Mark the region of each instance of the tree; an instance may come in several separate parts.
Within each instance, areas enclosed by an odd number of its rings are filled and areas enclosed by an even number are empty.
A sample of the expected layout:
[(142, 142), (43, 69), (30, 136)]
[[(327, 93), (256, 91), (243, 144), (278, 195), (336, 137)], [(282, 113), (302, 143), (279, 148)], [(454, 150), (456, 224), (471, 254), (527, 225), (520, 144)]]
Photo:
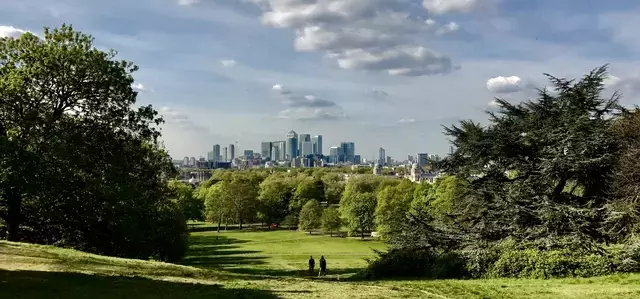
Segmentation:
[(321, 221), (322, 209), (317, 201), (312, 199), (308, 201), (303, 207), (300, 212), (299, 219), (299, 226), (300, 230), (310, 231), (309, 232), (310, 235), (313, 229), (316, 229), (320, 227)]
[(345, 182), (341, 174), (335, 173), (325, 173), (321, 178), (325, 186), (325, 195), (326, 201), (330, 204), (335, 204), (339, 203), (343, 192), (345, 188)]
[(375, 215), (377, 227), (377, 231), (383, 239), (388, 239), (391, 234), (401, 229), (401, 225), (407, 220), (406, 215), (410, 208), (413, 200), (413, 195), (415, 187), (413, 183), (407, 180), (403, 180), (403, 182), (396, 186), (387, 186), (377, 194), (377, 206), (375, 211)]
[(182, 210), (187, 220), (192, 220), (201, 221), (205, 220), (204, 214), (205, 206), (204, 200), (197, 197), (194, 193), (195, 189), (191, 186), (176, 180), (169, 181), (169, 191), (171, 196)]
[[(515, 239), (537, 241), (541, 247), (551, 247), (566, 243), (577, 244), (590, 248), (607, 238), (602, 229), (610, 190), (610, 178), (613, 173), (619, 146), (610, 130), (615, 116), (620, 110), (617, 93), (609, 98), (601, 97), (608, 70), (606, 66), (591, 71), (578, 81), (555, 78), (547, 74), (556, 92), (540, 90), (538, 99), (517, 104), (513, 104), (497, 98), (497, 111), (489, 112), (490, 124), (486, 127), (468, 120), (444, 130), (452, 139), (456, 150), (444, 163), (446, 172), (465, 180), (474, 177), (462, 202), (454, 207), (458, 225), (477, 240), (494, 241), (510, 237)], [(582, 192), (575, 192), (579, 187)]]
[(350, 234), (359, 233), (364, 240), (364, 232), (371, 232), (375, 224), (376, 194), (372, 192), (365, 192), (363, 193), (354, 193), (346, 199), (343, 197), (340, 208), (341, 216), (345, 219), (348, 230)]
[(232, 210), (239, 224), (241, 230), (246, 219), (250, 219), (257, 216), (257, 200), (259, 193), (260, 176), (244, 173), (234, 173), (231, 181), (229, 182), (228, 189), (231, 199), (231, 204)]
[(311, 177), (306, 177), (300, 181), (296, 189), (294, 199), (290, 205), (290, 209), (293, 214), (298, 214), (301, 208), (307, 201), (311, 200), (315, 200), (319, 202), (325, 200), (325, 188), (324, 184), (322, 180)]
[(275, 223), (279, 223), (288, 215), (290, 203), (294, 195), (295, 187), (292, 180), (285, 176), (275, 175), (271, 175), (264, 180), (260, 185), (260, 190), (258, 199), (259, 203), (259, 211), (262, 216), (263, 221), (266, 221), (267, 224)]
[(231, 215), (233, 207), (232, 206), (232, 197), (230, 193), (228, 181), (221, 181), (206, 189), (207, 191), (205, 195), (205, 212), (207, 220), (214, 222), (217, 222), (217, 231), (220, 233), (222, 221), (227, 219)]
[[(157, 126), (163, 121), (151, 106), (135, 108), (137, 94), (131, 87), (136, 66), (129, 62), (116, 60), (116, 51), (103, 52), (92, 47), (93, 39), (89, 36), (75, 31), (68, 25), (53, 30), (45, 29), (42, 39), (28, 33), (16, 38), (0, 38), (0, 155), (0, 215), (8, 225), (8, 239), (16, 241), (21, 240), (67, 246), (102, 254), (142, 258), (153, 256), (165, 259), (179, 259), (186, 243), (186, 223), (176, 204), (168, 198), (167, 178), (175, 176), (175, 172), (170, 159), (157, 140), (160, 135)], [(166, 226), (162, 233), (157, 225)]]
[(339, 212), (336, 208), (328, 207), (323, 210), (321, 218), (321, 226), (324, 232), (330, 232), (330, 236), (332, 236), (334, 231), (340, 230), (342, 223)]

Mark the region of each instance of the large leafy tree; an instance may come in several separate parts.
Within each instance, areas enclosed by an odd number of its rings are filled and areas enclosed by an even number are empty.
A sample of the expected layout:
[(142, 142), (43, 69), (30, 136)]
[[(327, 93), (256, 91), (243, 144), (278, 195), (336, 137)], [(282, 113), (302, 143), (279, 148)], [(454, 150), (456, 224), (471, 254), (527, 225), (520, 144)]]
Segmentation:
[(324, 232), (330, 232), (330, 236), (333, 236), (333, 232), (339, 231), (342, 225), (342, 220), (340, 217), (339, 211), (333, 207), (328, 207), (323, 210), (321, 218), (321, 226)]
[(396, 186), (388, 186), (381, 190), (377, 195), (377, 206), (375, 212), (375, 216), (377, 227), (376, 231), (380, 234), (381, 237), (388, 240), (391, 235), (401, 229), (403, 223), (407, 221), (406, 215), (410, 208), (412, 203), (415, 184), (407, 180), (403, 180), (403, 182)]
[(497, 241), (508, 236), (523, 241), (535, 241), (539, 246), (552, 247), (568, 240), (574, 244), (589, 246), (606, 238), (601, 229), (605, 217), (603, 208), (607, 202), (611, 176), (619, 147), (611, 133), (612, 116), (620, 110), (617, 93), (612, 97), (602, 97), (607, 70), (606, 66), (592, 71), (579, 80), (568, 80), (547, 75), (553, 85), (554, 91), (541, 90), (537, 99), (515, 104), (497, 98), (497, 110), (489, 112), (490, 122), (486, 127), (471, 121), (464, 121), (457, 125), (446, 128), (446, 134), (452, 138), (456, 151), (445, 162), (446, 171), (463, 179), (476, 177), (469, 186), (469, 192), (454, 208), (458, 224), (472, 240)]
[(319, 204), (317, 200), (309, 200), (303, 207), (300, 212), (299, 219), (299, 226), (300, 230), (307, 231), (311, 234), (312, 230), (320, 227), (321, 223), (322, 209)]
[(0, 187), (0, 215), (8, 226), (8, 239), (13, 240), (27, 240), (71, 246), (104, 254), (146, 258), (152, 255), (165, 259), (178, 259), (186, 243), (186, 222), (176, 203), (168, 199), (167, 179), (175, 174), (169, 156), (158, 146), (159, 131), (155, 128), (163, 121), (150, 106), (135, 108), (137, 94), (131, 87), (136, 66), (129, 62), (116, 60), (116, 52), (95, 50), (92, 38), (64, 25), (57, 29), (46, 29), (40, 38), (29, 33), (17, 38), (0, 39)]
[(260, 190), (258, 199), (259, 203), (259, 208), (260, 218), (268, 224), (282, 222), (289, 212), (289, 205), (293, 198), (296, 187), (293, 180), (287, 176), (274, 174), (266, 178), (260, 185)]

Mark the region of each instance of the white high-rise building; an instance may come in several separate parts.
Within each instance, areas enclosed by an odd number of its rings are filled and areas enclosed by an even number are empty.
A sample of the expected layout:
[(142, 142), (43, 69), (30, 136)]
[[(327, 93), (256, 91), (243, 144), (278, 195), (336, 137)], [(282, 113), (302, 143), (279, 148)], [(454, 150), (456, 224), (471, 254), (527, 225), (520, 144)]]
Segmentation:
[(213, 161), (217, 161), (216, 162), (220, 160), (221, 152), (221, 148), (219, 144), (215, 144), (213, 147)]

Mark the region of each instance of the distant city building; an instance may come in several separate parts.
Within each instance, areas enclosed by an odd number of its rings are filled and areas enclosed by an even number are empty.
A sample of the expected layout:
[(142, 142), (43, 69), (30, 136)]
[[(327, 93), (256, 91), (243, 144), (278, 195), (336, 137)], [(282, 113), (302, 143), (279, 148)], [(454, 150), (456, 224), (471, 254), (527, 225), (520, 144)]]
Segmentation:
[(228, 148), (226, 147), (224, 147), (223, 150), (222, 158), (222, 162), (226, 162), (230, 161), (228, 159)]
[(196, 166), (196, 159), (195, 157), (191, 157), (189, 160), (188, 166)]
[(330, 148), (329, 157), (329, 162), (332, 163), (338, 163), (338, 154), (339, 148), (335, 146)]
[(183, 162), (182, 161), (183, 166), (188, 166), (189, 164), (189, 157), (184, 157)]
[(286, 149), (286, 142), (284, 141), (275, 141), (271, 143), (271, 160), (274, 161), (285, 161)]
[(230, 144), (229, 147), (229, 161), (232, 162), (234, 161), (236, 157), (235, 146), (234, 144)]
[(216, 162), (220, 160), (221, 152), (221, 148), (219, 144), (215, 144), (213, 147), (213, 161), (217, 161)]
[(391, 157), (389, 156), (387, 156), (386, 159), (386, 164), (387, 166), (391, 166), (393, 165), (392, 161), (393, 162)]
[(261, 156), (265, 158), (271, 158), (272, 154), (271, 155), (272, 147), (272, 142), (262, 142), (261, 145)]
[(252, 159), (254, 155), (254, 151), (252, 150), (244, 150), (244, 157), (247, 159)]
[(298, 156), (304, 156), (303, 151), (303, 146), (304, 142), (311, 142), (311, 138), (310, 134), (299, 134), (298, 143)]
[(323, 144), (323, 136), (321, 135), (317, 135), (312, 138), (313, 148), (313, 154), (316, 155), (323, 155), (323, 148), (322, 150)]
[(338, 154), (340, 162), (349, 162), (353, 163), (354, 162), (355, 150), (355, 144), (352, 142), (341, 142), (340, 147)]
[(386, 153), (385, 149), (381, 147), (379, 150), (378, 163), (380, 166), (384, 166), (386, 161)]
[(289, 160), (293, 159), (297, 157), (298, 149), (298, 135), (295, 131), (291, 130), (286, 136), (286, 159)]
[(303, 141), (302, 144), (301, 151), (301, 155), (302, 157), (306, 157), (313, 154), (313, 145), (311, 141)]
[(429, 155), (426, 153), (418, 153), (417, 156), (417, 161), (416, 161), (419, 168), (421, 169), (427, 164)]
[(210, 151), (208, 152), (207, 153), (207, 160), (210, 161), (214, 161), (213, 152), (214, 151)]
[(413, 161), (414, 163), (414, 157), (412, 155), (408, 155), (408, 161), (412, 163)]
[(361, 162), (361, 156), (359, 155), (354, 155), (354, 159), (353, 163), (356, 165), (357, 165), (361, 164), (362, 160)]

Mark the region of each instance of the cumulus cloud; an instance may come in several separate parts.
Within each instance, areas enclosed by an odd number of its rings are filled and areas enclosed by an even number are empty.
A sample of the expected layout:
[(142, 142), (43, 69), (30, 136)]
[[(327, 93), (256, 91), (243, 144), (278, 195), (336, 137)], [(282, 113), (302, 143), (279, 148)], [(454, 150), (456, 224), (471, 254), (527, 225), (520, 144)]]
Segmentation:
[(483, 0), (423, 0), (422, 4), (424, 8), (428, 11), (433, 14), (458, 13), (465, 13), (470, 12), (476, 9)]
[(278, 93), (283, 95), (290, 94), (291, 92), (290, 90), (286, 88), (283, 85), (279, 84), (275, 84), (277, 85), (273, 85), (272, 90)]
[(294, 93), (289, 89), (280, 84), (277, 84), (272, 87), (272, 90), (277, 92), (282, 98), (282, 103), (286, 106), (285, 110), (281, 111), (278, 115), (279, 118), (287, 119), (306, 120), (338, 119), (346, 117), (345, 115), (340, 107), (333, 101), (322, 99), (314, 95), (306, 94), (307, 95)]
[(9, 37), (16, 38), (20, 36), (25, 33), (30, 32), (25, 30), (13, 27), (14, 26), (0, 26), (0, 38), (4, 38)]
[(164, 107), (160, 108), (159, 112), (162, 116), (166, 123), (166, 124), (175, 126), (181, 129), (190, 131), (194, 132), (205, 133), (210, 133), (209, 129), (203, 126), (202, 126), (191, 120), (188, 115), (182, 113), (170, 107)]
[(456, 69), (449, 57), (429, 48), (425, 43), (425, 37), (434, 37), (459, 30), (459, 26), (455, 22), (441, 26), (434, 20), (427, 20), (416, 16), (412, 2), (406, 0), (249, 0), (258, 3), (263, 10), (262, 21), (265, 25), (277, 28), (293, 28), (296, 34), (294, 46), (297, 51), (323, 52), (327, 57), (336, 61), (338, 66), (345, 69), (358, 70), (382, 71), (392, 75), (417, 76), (425, 75), (446, 74)]
[(132, 86), (133, 89), (137, 91), (146, 91), (146, 87), (142, 84), (140, 83), (134, 83)]
[(228, 59), (226, 60), (221, 60), (220, 62), (222, 66), (227, 67), (233, 67), (237, 65), (237, 61), (232, 59)]
[(507, 77), (500, 76), (491, 78), (486, 82), (486, 86), (489, 91), (496, 93), (512, 93), (520, 91), (524, 88), (524, 84), (521, 78), (517, 76), (511, 76)]

